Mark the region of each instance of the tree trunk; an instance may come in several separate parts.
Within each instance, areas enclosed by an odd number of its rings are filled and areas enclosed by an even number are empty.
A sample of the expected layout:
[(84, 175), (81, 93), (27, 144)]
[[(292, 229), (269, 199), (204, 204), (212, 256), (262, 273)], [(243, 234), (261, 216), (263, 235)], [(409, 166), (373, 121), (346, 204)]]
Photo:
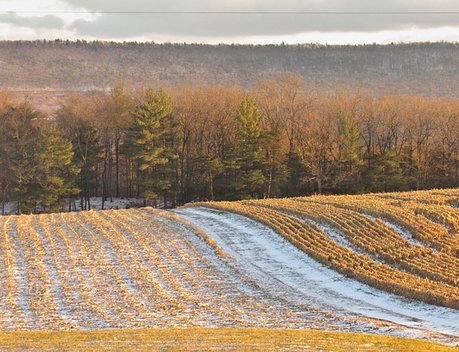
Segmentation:
[(115, 173), (116, 193), (115, 193), (117, 198), (121, 197), (120, 196), (120, 177), (119, 164), (120, 160), (119, 155), (119, 150), (120, 138), (118, 128), (116, 132), (115, 143)]
[(272, 194), (273, 175), (274, 171), (274, 167), (275, 166), (271, 165), (269, 173), (268, 188), (267, 194), (267, 198), (271, 198)]
[(107, 184), (108, 190), (108, 195), (110, 198), (110, 202), (114, 203), (113, 202), (113, 198), (112, 181), (113, 165), (112, 150), (112, 146), (110, 142), (109, 156), (108, 163), (108, 180)]
[(109, 143), (105, 143), (104, 160), (102, 175), (102, 210), (106, 209), (105, 208), (105, 202), (107, 194), (107, 181), (107, 168), (108, 148), (107, 144)]
[(320, 176), (318, 176), (317, 179), (318, 194), (322, 194), (322, 180)]
[(4, 188), (3, 186), (2, 195), (2, 215), (5, 215), (5, 212), (7, 197), (8, 183)]
[(96, 167), (95, 182), (95, 197), (98, 197), (99, 187), (99, 166), (97, 163)]

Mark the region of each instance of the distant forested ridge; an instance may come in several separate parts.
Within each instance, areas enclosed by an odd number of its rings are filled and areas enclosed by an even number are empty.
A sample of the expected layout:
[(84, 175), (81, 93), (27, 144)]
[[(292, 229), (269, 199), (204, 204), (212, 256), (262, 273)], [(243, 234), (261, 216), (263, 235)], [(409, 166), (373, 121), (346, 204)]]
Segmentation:
[(449, 43), (432, 43), (344, 46), (337, 46), (310, 44), (298, 45), (213, 45), (96, 42), (55, 40), (51, 41), (0, 41), (0, 89), (28, 92), (34, 97), (35, 91), (50, 92), (69, 91), (108, 90), (118, 81), (130, 87), (172, 86), (177, 84), (200, 85), (250, 86), (277, 73), (291, 72), (297, 75), (305, 84), (325, 89), (335, 89), (339, 86), (365, 89), (377, 94), (413, 94), (440, 97), (457, 98), (459, 93), (459, 44)]
[(299, 45), (269, 45), (261, 46), (90, 42), (56, 41), (0, 41), (0, 205), (15, 201), (19, 212), (53, 211), (74, 208), (77, 200), (81, 209), (90, 209), (90, 198), (135, 197), (172, 206), (190, 201), (293, 196), (317, 193), (355, 193), (459, 186), (459, 43), (433, 43), (349, 46)]

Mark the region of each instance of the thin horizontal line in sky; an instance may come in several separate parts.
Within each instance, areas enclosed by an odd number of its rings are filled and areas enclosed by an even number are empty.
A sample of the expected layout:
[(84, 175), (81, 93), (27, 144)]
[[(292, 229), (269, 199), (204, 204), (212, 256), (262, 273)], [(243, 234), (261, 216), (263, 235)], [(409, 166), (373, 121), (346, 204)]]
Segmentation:
[(6, 11), (0, 11), (0, 13), (33, 14), (135, 14), (158, 15), (459, 15), (459, 11), (54, 11), (50, 10), (24, 11), (19, 11), (10, 10)]

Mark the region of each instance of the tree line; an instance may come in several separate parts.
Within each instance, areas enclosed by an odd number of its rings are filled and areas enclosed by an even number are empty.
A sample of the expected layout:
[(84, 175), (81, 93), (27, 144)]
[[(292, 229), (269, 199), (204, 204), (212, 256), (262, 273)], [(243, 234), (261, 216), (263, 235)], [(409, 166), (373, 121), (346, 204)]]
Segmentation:
[(376, 96), (363, 92), (323, 92), (307, 86), (295, 75), (287, 73), (260, 82), (251, 89), (232, 88), (220, 86), (178, 87), (169, 91), (153, 88), (132, 91), (118, 85), (108, 94), (81, 95), (71, 93), (52, 117), (35, 110), (27, 101), (13, 102), (6, 93), (0, 95), (0, 189), (3, 214), (6, 202), (16, 202), (18, 213), (71, 210), (78, 208), (91, 210), (91, 197), (101, 197), (103, 208), (108, 200), (121, 197), (142, 199), (144, 204), (171, 207), (193, 201), (297, 196), (318, 193), (355, 193), (420, 189), (458, 186), (459, 179), (459, 102), (416, 96)]

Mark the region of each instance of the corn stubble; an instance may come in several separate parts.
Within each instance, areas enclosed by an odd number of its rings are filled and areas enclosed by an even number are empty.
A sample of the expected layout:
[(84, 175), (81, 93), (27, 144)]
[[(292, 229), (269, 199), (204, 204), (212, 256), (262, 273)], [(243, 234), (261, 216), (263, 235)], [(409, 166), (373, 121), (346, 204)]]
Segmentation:
[[(459, 309), (459, 234), (455, 231), (459, 226), (459, 210), (456, 206), (459, 195), (458, 190), (436, 190), (401, 193), (360, 195), (356, 196), (319, 196), (282, 199), (251, 200), (236, 202), (218, 202), (193, 204), (229, 211), (243, 215), (265, 224), (312, 257), (341, 273), (377, 288), (409, 298), (432, 304)], [(361, 250), (357, 252), (335, 241), (327, 235), (326, 230), (317, 224), (337, 229), (351, 243)], [(398, 225), (420, 244), (412, 242), (387, 223)]]

